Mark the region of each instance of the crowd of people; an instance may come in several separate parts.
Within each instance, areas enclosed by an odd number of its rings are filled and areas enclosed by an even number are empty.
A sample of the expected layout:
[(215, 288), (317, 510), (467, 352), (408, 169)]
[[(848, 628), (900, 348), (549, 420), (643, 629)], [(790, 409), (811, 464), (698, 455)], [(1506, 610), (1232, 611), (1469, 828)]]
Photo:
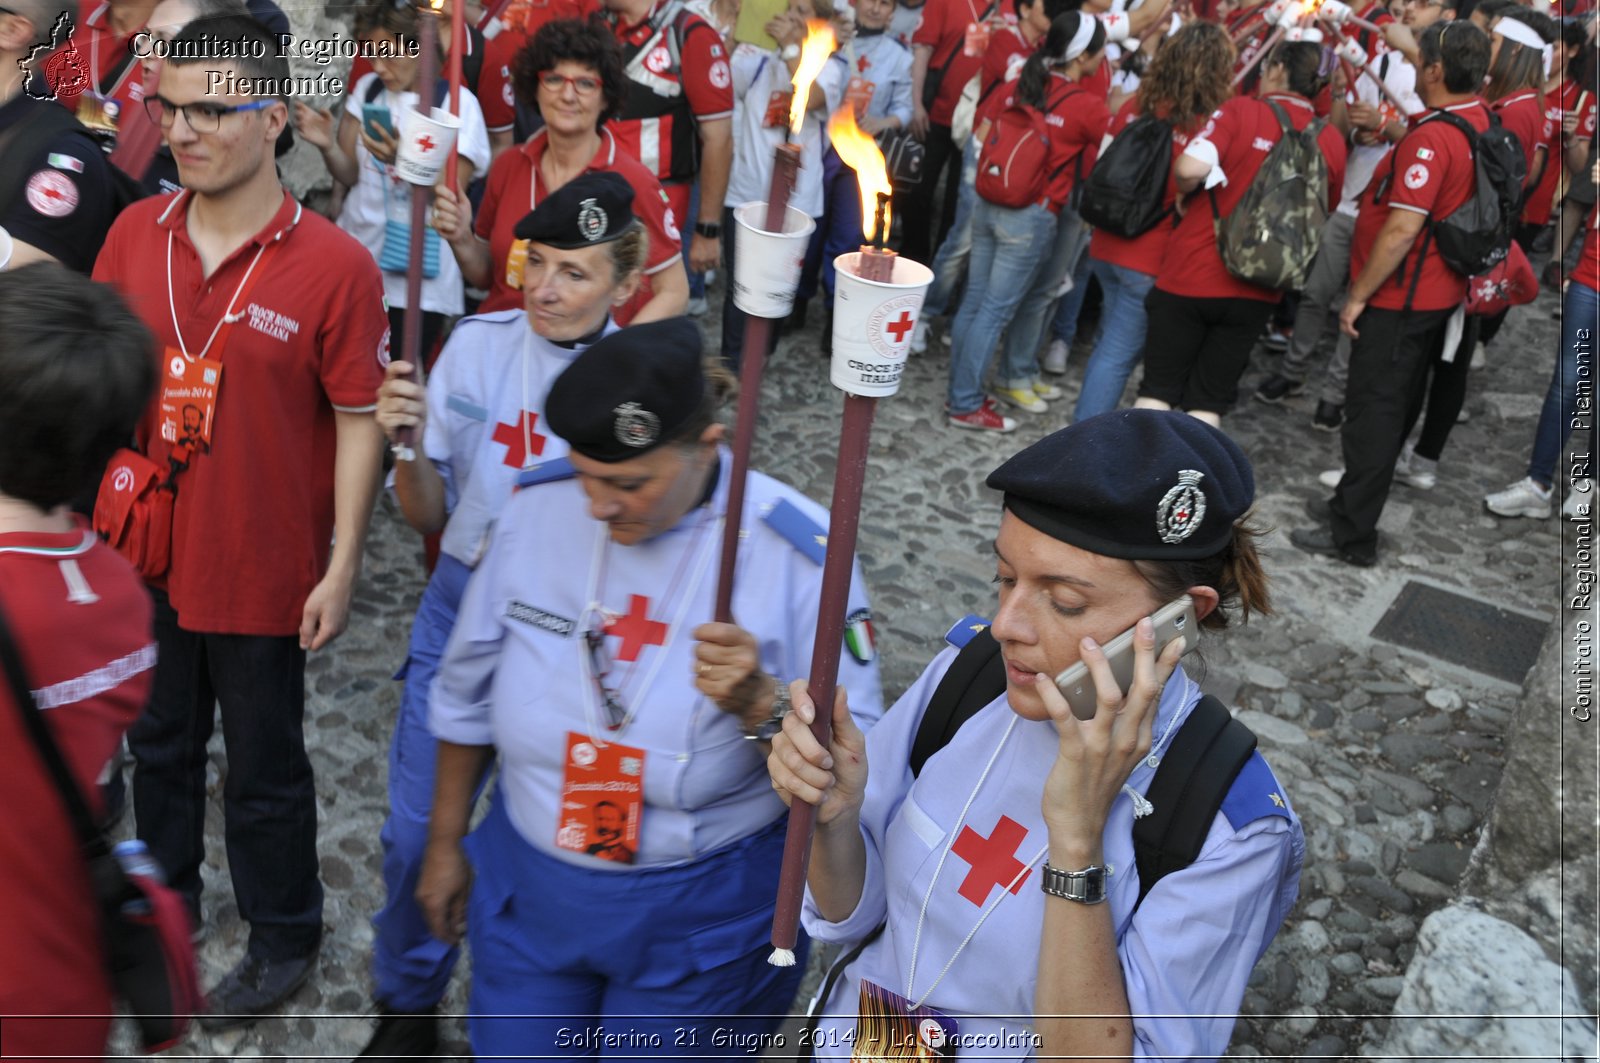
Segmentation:
[[(1594, 18), (1582, 1), (1400, 0), (1394, 6), (1151, 0), (791, 0), (749, 20), (735, 0), (569, 0), (465, 10), (461, 94), (424, 83), (412, 0), (368, 0), (349, 27), (365, 48), (336, 103), (215, 87), (291, 83), (273, 0), (5, 0), (0, 22), (0, 591), (33, 689), (97, 812), (125, 800), (114, 752), (126, 730), (133, 826), (203, 932), (207, 744), (221, 719), (228, 877), (249, 939), (201, 1021), (221, 1029), (274, 1013), (314, 972), (324, 930), (314, 779), (304, 737), (306, 659), (344, 632), (382, 474), (430, 559), (391, 743), (369, 1058), (430, 1056), (461, 940), (471, 941), (470, 1037), (478, 1055), (711, 1054), (714, 1036), (759, 1040), (791, 1005), (803, 967), (767, 963), (786, 803), (818, 806), (803, 926), (846, 951), (819, 994), (814, 1052), (832, 1057), (905, 1029), (1003, 1055), (1209, 1057), (1224, 1052), (1248, 977), (1294, 902), (1305, 838), (1270, 768), (1178, 663), (1193, 638), (1158, 643), (1153, 617), (1175, 610), (1211, 632), (1271, 610), (1252, 523), (1253, 469), (1223, 428), (1258, 343), (1285, 350), (1252, 397), (1275, 405), (1317, 383), (1314, 425), (1340, 434), (1343, 460), (1291, 543), (1355, 566), (1378, 561), (1378, 521), (1395, 481), (1425, 490), (1510, 306), (1562, 284), (1566, 319), (1525, 479), (1484, 499), (1497, 516), (1548, 519), (1567, 479), (1566, 515), (1590, 514), (1590, 470), (1560, 465), (1569, 433), (1593, 404), (1593, 339), (1600, 302)], [(1026, 415), (1058, 428), (987, 476), (1001, 494), (993, 618), (972, 621), (885, 712), (864, 572), (853, 565), (835, 705), (814, 705), (808, 691), (829, 514), (786, 484), (749, 474), (729, 620), (714, 608), (733, 464), (722, 414), (742, 363), (746, 315), (726, 297), (713, 356), (698, 323), (742, 254), (734, 208), (765, 197), (778, 144), (799, 148), (792, 207), (816, 221), (790, 329), (861, 235), (862, 200), (825, 127), (843, 109), (896, 160), (892, 242), (935, 273), (908, 352), (948, 351), (950, 428), (1007, 433)], [(40, 768), (14, 774), (0, 822), (0, 953), (38, 959), (0, 971), (8, 1056), (101, 1058), (112, 1011), (88, 883), (75, 883), (74, 838)], [(457, 165), (428, 197), (420, 285), (408, 284), (412, 186), (398, 172), (399, 122), (425, 100), (458, 111)], [(1181, 772), (1213, 798), (1175, 860), (1142, 836)], [(278, 169), (297, 140), (318, 151), (335, 186), (328, 201), (301, 202)], [(1100, 306), (1071, 421), (1052, 410), (1091, 301)], [(809, 28), (825, 21), (836, 43), (801, 101), (791, 99)], [(1095, 706), (1080, 714), (1051, 680), (1081, 663)], [(1182, 754), (1206, 726), (1238, 756)], [(1103, 647), (1133, 635), (1120, 682)]]

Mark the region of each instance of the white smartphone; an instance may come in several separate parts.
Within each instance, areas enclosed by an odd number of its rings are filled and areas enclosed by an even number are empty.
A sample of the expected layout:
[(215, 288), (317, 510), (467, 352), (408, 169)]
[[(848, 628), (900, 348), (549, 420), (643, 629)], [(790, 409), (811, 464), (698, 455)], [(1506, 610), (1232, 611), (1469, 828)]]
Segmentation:
[[(1184, 654), (1191, 652), (1198, 646), (1198, 626), (1192, 599), (1184, 595), (1162, 607), (1152, 615), (1155, 637), (1155, 652), (1157, 657), (1172, 640), (1181, 637), (1186, 639)], [(1081, 720), (1090, 720), (1095, 714), (1097, 705), (1095, 684), (1086, 664), (1080, 660), (1056, 677), (1056, 684), (1075, 716)], [(1134, 640), (1135, 628), (1131, 627), (1102, 647), (1119, 689), (1125, 693), (1132, 684), (1135, 654)]]

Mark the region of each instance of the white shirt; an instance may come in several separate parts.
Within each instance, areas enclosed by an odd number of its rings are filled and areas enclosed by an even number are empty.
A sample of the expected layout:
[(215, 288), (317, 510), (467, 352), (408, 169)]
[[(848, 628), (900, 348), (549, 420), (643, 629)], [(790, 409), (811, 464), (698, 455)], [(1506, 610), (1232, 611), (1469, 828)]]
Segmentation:
[[(336, 224), (371, 250), (379, 261), (388, 218), (393, 217), (409, 225), (411, 184), (394, 175), (393, 168), (374, 160), (358, 134), (355, 148), (359, 179), (346, 197)], [(441, 239), (439, 243), (440, 270), (435, 277), (422, 279), (422, 306), (425, 311), (459, 316), (464, 310), (462, 275), (449, 246)], [(487, 130), (476, 98), (464, 86), (460, 93), (460, 123), (456, 147), (462, 159), (472, 162), (476, 176), (486, 173), (490, 153)], [(388, 107), (396, 130), (402, 126), (402, 115), (416, 108), (418, 97), (413, 91), (395, 95), (386, 89), (381, 89), (371, 103)], [(374, 72), (363, 76), (347, 93), (345, 108), (348, 118), (360, 125), (369, 84), (378, 77)], [(404, 272), (383, 272), (385, 296), (390, 307), (406, 306), (406, 277)]]
[[(534, 333), (522, 309), (463, 318), (453, 331), (427, 380), (427, 415), (422, 448), (444, 479), (448, 520), (442, 535), (441, 550), (472, 568), (477, 565), (486, 550), (492, 528), (523, 469), (563, 457), (568, 451), (567, 443), (544, 426), (545, 399), (552, 383), (585, 347), (562, 347)], [(616, 331), (616, 325), (608, 320), (602, 335)]]
[[(1369, 183), (1379, 162), (1394, 146), (1385, 138), (1377, 144), (1359, 144), (1352, 140), (1347, 160), (1345, 178), (1338, 212), (1353, 218), (1358, 214), (1358, 199)], [(1366, 69), (1381, 79), (1403, 104), (1405, 117), (1411, 119), (1427, 110), (1415, 92), (1415, 69), (1398, 52), (1387, 52), (1368, 62)], [(1372, 76), (1363, 74), (1358, 77), (1354, 86), (1358, 102), (1376, 107), (1385, 99)]]
[[(791, 91), (789, 68), (776, 54), (742, 46), (732, 57), (734, 99), (734, 153), (724, 205), (735, 208), (751, 201), (767, 201), (776, 146), (784, 142), (784, 124), (768, 127), (764, 123), (773, 94)], [(827, 116), (840, 106), (848, 76), (843, 58), (836, 54), (825, 63), (817, 81), (826, 102), (825, 112), (807, 111), (798, 141), (801, 147), (801, 162), (790, 205), (814, 219), (823, 216), (822, 161), (823, 137)]]
[[(692, 629), (712, 618), (730, 455), (722, 449), (720, 479), (709, 504), (695, 509), (673, 528), (633, 547), (610, 543), (605, 525), (591, 518), (582, 486), (573, 480), (534, 486), (514, 494), (504, 508), (487, 554), (469, 584), (430, 695), (431, 728), (441, 741), (496, 746), (501, 786), (510, 820), (528, 844), (561, 860), (591, 868), (625, 873), (629, 867), (559, 847), (555, 844), (568, 733), (575, 732), (644, 749), (643, 810), (635, 868), (685, 863), (769, 825), (785, 811), (770, 784), (762, 749), (744, 738), (736, 719), (718, 708), (694, 689)], [(809, 674), (822, 569), (762, 519), (765, 511), (786, 500), (825, 529), (826, 511), (787, 486), (753, 471), (749, 474), (733, 604), (736, 621), (759, 641), (762, 670), (786, 682)], [(604, 638), (612, 669), (607, 680), (633, 718), (619, 732), (606, 731), (584, 634), (602, 626), (592, 600), (616, 616), (639, 614), (649, 624), (666, 624), (630, 645), (616, 628)], [(876, 658), (864, 663), (845, 650), (838, 675), (858, 723), (867, 728), (883, 713)], [(856, 563), (849, 598), (851, 616), (867, 608), (863, 579)]]
[[(1053, 722), (1021, 720), (1002, 696), (973, 716), (912, 780), (908, 754), (926, 706), (957, 651), (945, 650), (866, 738), (869, 779), (860, 820), (868, 857), (863, 893), (855, 911), (837, 924), (822, 920), (808, 891), (803, 925), (820, 942), (856, 942), (887, 919), (887, 928), (840, 977), (818, 1029), (819, 1056), (849, 1057), (861, 978), (958, 1019), (959, 1057), (990, 1059), (1028, 1059), (1037, 1048), (1031, 1023), (993, 1016), (1032, 1016), (1044, 903), (1038, 877), (1048, 849), (1040, 798), (1059, 745)], [(1273, 780), (1237, 827), (1219, 812), (1195, 863), (1162, 879), (1133, 914), (1139, 886), (1132, 841), (1133, 803), (1124, 792), (1113, 805), (1104, 836), (1108, 902), (1134, 1025), (1136, 1057), (1213, 1058), (1225, 1051), (1249, 974), (1294, 903), (1305, 846), (1301, 826)], [(1160, 755), (1202, 694), (1180, 668), (1167, 684), (1157, 710), (1152, 755)], [(1132, 789), (1146, 793), (1156, 771), (1146, 758), (1128, 778)], [(964, 949), (957, 950), (984, 912), (975, 895), (993, 910)], [(1001, 837), (989, 875), (979, 853)], [(1030, 868), (1013, 893), (1006, 892), (1024, 864)], [(1262, 761), (1251, 781), (1272, 780)], [(913, 948), (918, 958), (914, 981), (907, 983)]]

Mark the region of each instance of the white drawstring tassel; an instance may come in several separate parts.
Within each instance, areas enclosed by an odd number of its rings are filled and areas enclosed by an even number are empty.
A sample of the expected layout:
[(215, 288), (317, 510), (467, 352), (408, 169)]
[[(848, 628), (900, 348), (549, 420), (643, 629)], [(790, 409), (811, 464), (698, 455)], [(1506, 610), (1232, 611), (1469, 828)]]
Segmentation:
[(1154, 806), (1144, 796), (1129, 785), (1125, 784), (1122, 788), (1122, 792), (1126, 793), (1133, 802), (1135, 819), (1142, 818), (1154, 812)]

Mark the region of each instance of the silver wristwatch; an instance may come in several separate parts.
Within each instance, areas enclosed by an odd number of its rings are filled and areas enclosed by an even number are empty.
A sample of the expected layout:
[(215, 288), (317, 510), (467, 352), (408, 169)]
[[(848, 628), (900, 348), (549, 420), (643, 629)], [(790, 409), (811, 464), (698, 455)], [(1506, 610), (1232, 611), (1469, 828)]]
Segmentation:
[(777, 677), (773, 677), (775, 686), (771, 708), (768, 716), (745, 734), (746, 740), (771, 742), (782, 729), (783, 720), (792, 712), (792, 706), (790, 692), (787, 684)]
[(1040, 881), (1042, 891), (1047, 895), (1085, 904), (1099, 904), (1107, 899), (1105, 884), (1106, 870), (1103, 865), (1092, 865), (1078, 871), (1063, 871), (1045, 863)]

